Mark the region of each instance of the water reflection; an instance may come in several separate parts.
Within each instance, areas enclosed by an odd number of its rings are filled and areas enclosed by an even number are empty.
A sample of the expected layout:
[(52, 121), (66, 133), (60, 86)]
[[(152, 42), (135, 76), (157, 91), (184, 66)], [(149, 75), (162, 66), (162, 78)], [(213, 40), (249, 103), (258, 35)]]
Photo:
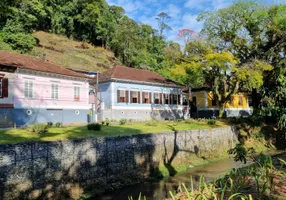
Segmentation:
[(148, 181), (132, 186), (128, 187), (94, 198), (100, 200), (127, 200), (128, 196), (132, 196), (136, 200), (140, 193), (147, 198), (147, 200), (162, 200), (169, 197), (169, 191), (176, 191), (180, 184), (181, 183), (185, 183), (187, 187), (190, 187), (189, 182), (190, 184), (190, 178), (192, 175), (195, 187), (198, 184), (200, 176), (203, 175), (206, 181), (212, 181), (228, 172), (230, 169), (242, 167), (244, 164), (240, 162), (236, 162), (231, 159), (228, 159), (217, 162), (197, 167), (191, 168), (185, 172), (172, 177), (167, 178), (159, 181)]

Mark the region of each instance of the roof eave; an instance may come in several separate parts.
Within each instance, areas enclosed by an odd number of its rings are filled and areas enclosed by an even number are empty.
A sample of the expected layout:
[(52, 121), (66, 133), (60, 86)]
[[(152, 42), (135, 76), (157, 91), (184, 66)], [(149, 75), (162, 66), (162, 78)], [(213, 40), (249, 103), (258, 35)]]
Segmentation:
[(180, 88), (184, 87), (180, 85), (165, 84), (152, 82), (140, 81), (131, 80), (125, 79), (112, 78), (110, 79), (100, 80), (99, 83), (112, 82), (118, 82), (116, 81), (131, 83), (141, 84), (148, 85), (154, 85), (158, 86), (171, 87)]

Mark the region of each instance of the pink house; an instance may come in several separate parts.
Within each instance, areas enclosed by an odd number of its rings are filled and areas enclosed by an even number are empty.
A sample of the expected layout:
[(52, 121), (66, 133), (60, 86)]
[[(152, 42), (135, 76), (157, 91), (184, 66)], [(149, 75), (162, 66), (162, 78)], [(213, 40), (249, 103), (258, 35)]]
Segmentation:
[(61, 122), (65, 123), (82, 122), (88, 122), (90, 106), (89, 101), (89, 78), (84, 75), (51, 63), (42, 59), (20, 54), (3, 51), (0, 51), (0, 125), (10, 125), (14, 124), (19, 125), (25, 125), (33, 123)]

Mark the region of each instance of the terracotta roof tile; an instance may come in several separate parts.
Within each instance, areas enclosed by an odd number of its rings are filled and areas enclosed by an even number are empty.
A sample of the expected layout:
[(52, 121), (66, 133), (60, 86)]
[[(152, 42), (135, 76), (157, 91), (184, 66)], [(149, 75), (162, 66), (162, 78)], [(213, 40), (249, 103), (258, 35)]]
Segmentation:
[(131, 68), (119, 65), (118, 65), (113, 68), (99, 75), (99, 81), (106, 81), (112, 79), (128, 80), (133, 81), (145, 82), (161, 84), (173, 86), (181, 86), (181, 85), (175, 82), (165, 78), (162, 76), (158, 74), (148, 70), (139, 69)]
[(53, 73), (63, 75), (71, 76), (75, 77), (88, 78), (83, 74), (77, 73), (68, 69), (49, 62), (48, 61), (44, 62), (42, 59), (26, 55), (15, 53), (4, 51), (0, 51), (0, 65), (10, 67), (17, 67), (17, 68), (33, 70), (37, 71)]

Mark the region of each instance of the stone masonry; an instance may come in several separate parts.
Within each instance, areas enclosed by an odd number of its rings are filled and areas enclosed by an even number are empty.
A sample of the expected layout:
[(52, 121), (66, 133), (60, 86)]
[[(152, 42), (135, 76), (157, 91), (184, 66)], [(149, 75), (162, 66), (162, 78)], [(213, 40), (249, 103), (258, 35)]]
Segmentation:
[(228, 149), (234, 146), (237, 140), (237, 135), (234, 127), (200, 130), (174, 131), (162, 133), (147, 134), (119, 137), (105, 137), (77, 139), (53, 142), (38, 142), (9, 145), (0, 145), (0, 199), (64, 199), (77, 198), (83, 193), (91, 189), (96, 194), (112, 190), (139, 182), (157, 172), (159, 166), (164, 165), (168, 168), (178, 162), (188, 162), (189, 155), (215, 151), (222, 149)]

